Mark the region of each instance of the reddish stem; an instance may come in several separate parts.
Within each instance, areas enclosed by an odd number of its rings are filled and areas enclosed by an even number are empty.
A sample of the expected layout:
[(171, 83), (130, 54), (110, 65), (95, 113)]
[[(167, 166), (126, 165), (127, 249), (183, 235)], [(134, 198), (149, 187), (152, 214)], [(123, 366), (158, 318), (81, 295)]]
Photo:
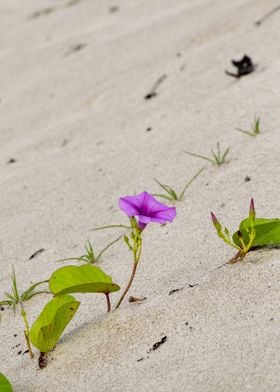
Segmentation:
[(111, 304), (110, 300), (109, 293), (105, 293), (107, 304), (107, 312), (110, 312), (111, 308)]
[(236, 255), (227, 262), (228, 264), (232, 264), (235, 263), (240, 260), (245, 256), (242, 251), (243, 250), (239, 250)]
[(126, 288), (118, 302), (116, 306), (115, 305), (115, 309), (119, 308), (119, 307), (121, 304), (128, 291), (129, 290), (134, 278), (136, 271), (138, 263), (134, 261), (132, 273)]

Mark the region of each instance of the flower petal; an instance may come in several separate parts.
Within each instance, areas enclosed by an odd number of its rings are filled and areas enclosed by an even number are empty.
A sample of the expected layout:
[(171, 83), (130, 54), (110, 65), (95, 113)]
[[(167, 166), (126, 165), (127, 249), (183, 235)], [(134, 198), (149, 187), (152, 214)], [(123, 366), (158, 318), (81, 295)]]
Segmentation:
[(119, 208), (123, 211), (130, 217), (138, 215), (140, 211), (143, 204), (143, 200), (145, 196), (143, 192), (135, 196), (130, 196), (120, 197), (119, 202)]
[(130, 217), (134, 216), (138, 217), (138, 221), (139, 227), (141, 226), (145, 227), (148, 223), (152, 222), (156, 222), (162, 224), (173, 221), (176, 215), (176, 211), (175, 207), (169, 207), (155, 199), (152, 195), (147, 192), (143, 192), (134, 196), (130, 196), (120, 197), (119, 201), (119, 205), (120, 209), (126, 213)]
[(162, 224), (168, 222), (172, 222), (176, 216), (176, 208), (174, 207), (166, 207), (165, 209), (159, 210), (153, 213), (151, 217), (152, 221), (157, 222)]
[(152, 195), (147, 192), (143, 192), (143, 196), (142, 213), (146, 215), (150, 215), (152, 213), (165, 207), (166, 207), (165, 205), (161, 203), (157, 200)]
[(145, 223), (143, 224), (147, 224), (151, 222), (152, 222), (153, 219), (150, 217), (142, 215), (138, 215), (138, 222)]

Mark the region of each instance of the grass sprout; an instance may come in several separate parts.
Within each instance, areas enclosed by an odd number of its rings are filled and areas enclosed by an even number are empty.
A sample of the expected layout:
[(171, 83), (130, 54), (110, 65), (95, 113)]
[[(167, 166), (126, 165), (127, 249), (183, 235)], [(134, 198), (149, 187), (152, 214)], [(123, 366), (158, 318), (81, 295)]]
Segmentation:
[(217, 166), (219, 166), (227, 162), (226, 159), (227, 156), (230, 150), (229, 146), (224, 152), (221, 152), (220, 145), (219, 141), (217, 144), (217, 150), (215, 151), (212, 149), (211, 148), (212, 157), (208, 157), (198, 154), (187, 151), (183, 151), (187, 154), (201, 159), (206, 160)]
[(25, 327), (24, 334), (26, 342), (29, 352), (30, 358), (34, 357), (31, 346), (30, 340), (30, 336), (29, 332), (30, 330), (25, 309), (23, 303), (24, 302), (29, 300), (36, 295), (46, 293), (51, 293), (46, 290), (41, 290), (37, 291), (36, 288), (40, 285), (44, 283), (48, 282), (48, 280), (38, 282), (30, 286), (27, 290), (20, 294), (18, 288), (15, 270), (13, 266), (12, 268), (11, 280), (12, 284), (12, 289), (11, 293), (5, 293), (6, 299), (1, 301), (0, 302), (0, 306), (9, 306), (13, 307), (14, 314), (17, 306), (20, 306), (20, 313), (24, 323)]
[(124, 235), (121, 235), (114, 240), (112, 241), (108, 244), (96, 255), (94, 251), (93, 247), (90, 241), (91, 240), (88, 240), (85, 246), (85, 251), (87, 252), (83, 255), (79, 257), (71, 257), (63, 259), (58, 260), (57, 262), (72, 261), (76, 261), (83, 262), (89, 264), (94, 264), (99, 261), (102, 255), (114, 244), (120, 240), (123, 236)]
[(13, 307), (14, 312), (15, 312), (17, 305), (21, 304), (21, 303), (29, 300), (36, 295), (46, 293), (50, 293), (50, 292), (46, 290), (42, 290), (36, 291), (36, 288), (40, 285), (49, 281), (47, 280), (41, 281), (34, 284), (30, 286), (27, 290), (20, 294), (18, 289), (16, 276), (14, 267), (12, 268), (13, 270), (11, 276), (12, 288), (12, 292), (10, 293), (5, 293), (5, 295), (7, 299), (0, 301), (0, 306), (5, 306), (5, 305)]
[(204, 166), (188, 181), (180, 193), (178, 193), (172, 188), (168, 185), (160, 183), (155, 177), (154, 179), (159, 186), (167, 193), (163, 194), (153, 194), (153, 196), (155, 196), (163, 198), (170, 201), (183, 201), (184, 199), (185, 193), (186, 191), (190, 186), (193, 182), (201, 173), (204, 170), (205, 166)]
[(254, 121), (251, 125), (251, 129), (250, 131), (241, 129), (240, 128), (236, 128), (236, 130), (243, 133), (248, 135), (252, 137), (255, 137), (261, 133), (260, 130), (260, 117), (256, 117), (255, 116)]

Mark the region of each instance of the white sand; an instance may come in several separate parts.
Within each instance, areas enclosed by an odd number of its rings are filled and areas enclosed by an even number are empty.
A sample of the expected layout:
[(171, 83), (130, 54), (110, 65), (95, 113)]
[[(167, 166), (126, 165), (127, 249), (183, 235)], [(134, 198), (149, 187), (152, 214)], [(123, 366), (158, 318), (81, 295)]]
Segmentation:
[[(76, 295), (83, 303), (54, 351), (46, 369), (38, 370), (37, 361), (16, 353), (25, 348), (20, 317), (9, 310), (1, 311), (0, 338), (0, 370), (8, 376), (18, 392), (69, 391), (154, 391), (161, 392), (280, 391), (279, 361), (280, 251), (276, 249), (251, 252), (244, 262), (217, 269), (235, 253), (216, 237), (209, 218), (211, 209), (233, 230), (247, 213), (250, 197), (254, 196), (258, 216), (279, 217), (279, 169), (280, 11), (258, 26), (253, 23), (278, 4), (277, 0), (152, 0), (129, 0), (115, 1), (81, 0), (69, 7), (63, 0), (9, 0), (0, 4), (1, 155), (0, 240), (1, 257), (0, 294), (9, 289), (11, 265), (15, 266), (20, 287), (27, 288), (30, 282), (48, 278), (57, 265), (53, 262), (60, 258), (81, 254), (88, 235), (99, 249), (120, 232), (94, 233), (87, 231), (94, 226), (113, 223), (126, 223), (126, 218), (117, 208), (118, 196), (142, 191), (159, 192), (154, 177), (179, 189), (204, 163), (182, 153), (183, 149), (206, 154), (220, 140), (222, 148), (230, 146), (230, 162), (218, 168), (209, 165), (187, 192), (185, 201), (177, 205), (178, 216), (172, 225), (161, 227), (154, 225), (145, 229), (143, 258), (130, 294), (148, 297), (142, 305), (124, 303), (120, 310), (107, 316), (104, 296)], [(99, 265), (123, 286), (127, 280), (131, 266), (130, 255), (121, 243), (106, 253)], [(232, 69), (230, 59), (240, 59), (246, 52), (258, 65), (257, 71), (237, 81), (224, 74), (225, 69)], [(255, 139), (237, 132), (236, 127), (248, 128), (255, 114), (261, 116), (262, 134)], [(26, 304), (30, 322), (34, 321), (49, 297), (41, 295)], [(154, 99), (144, 100), (154, 82), (163, 74), (167, 75)], [(31, 14), (54, 6), (53, 12), (30, 19)], [(168, 340), (154, 352), (146, 354), (165, 335)], [(43, 247), (46, 251), (29, 261), (29, 255)], [(71, 49), (80, 43), (87, 46), (76, 52)], [(168, 296), (169, 291), (183, 286), (185, 289)], [(117, 12), (109, 13), (109, 7), (120, 6)], [(250, 182), (244, 182), (245, 175), (252, 177)], [(6, 164), (13, 157), (16, 163)]]

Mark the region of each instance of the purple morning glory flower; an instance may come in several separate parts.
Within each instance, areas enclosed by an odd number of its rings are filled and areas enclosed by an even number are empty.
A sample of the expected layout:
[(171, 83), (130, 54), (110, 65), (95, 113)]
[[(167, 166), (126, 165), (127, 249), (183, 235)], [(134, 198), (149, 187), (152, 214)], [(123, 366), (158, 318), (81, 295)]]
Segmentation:
[(134, 196), (130, 196), (120, 197), (119, 201), (119, 205), (120, 209), (126, 213), (130, 217), (137, 217), (138, 221), (138, 226), (143, 230), (148, 223), (155, 222), (161, 224), (168, 222), (172, 222), (176, 215), (176, 211), (175, 207), (169, 207), (163, 204), (158, 201), (150, 194), (146, 192), (143, 192), (139, 194)]

